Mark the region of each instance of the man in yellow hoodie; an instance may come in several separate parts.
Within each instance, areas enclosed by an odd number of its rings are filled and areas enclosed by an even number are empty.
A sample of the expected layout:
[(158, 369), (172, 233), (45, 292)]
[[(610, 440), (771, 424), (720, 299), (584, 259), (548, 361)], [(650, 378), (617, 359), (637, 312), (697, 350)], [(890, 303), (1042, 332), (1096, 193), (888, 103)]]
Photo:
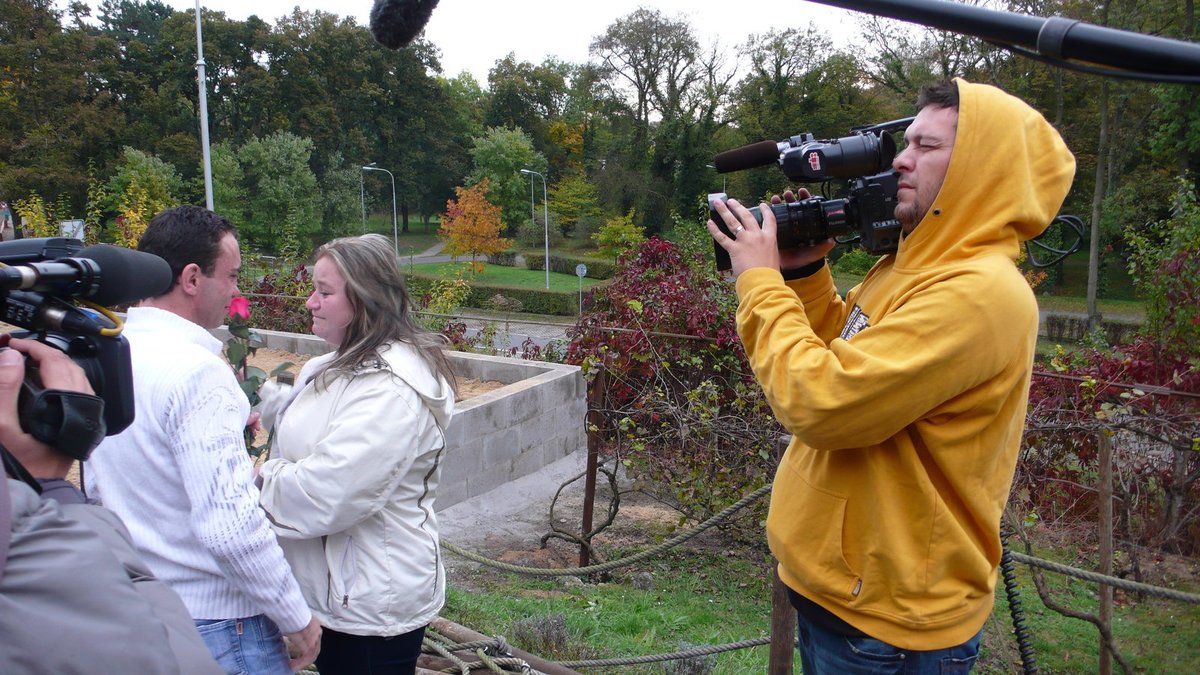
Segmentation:
[(884, 257), (842, 301), (823, 258), (834, 243), (780, 252), (776, 245), (776, 224), (769, 208), (763, 208), (763, 226), (736, 200), (715, 208), (736, 238), (725, 237), (710, 220), (708, 230), (730, 254), (739, 300), (737, 326), (752, 366), (778, 419), (794, 437), (776, 474), (767, 526), (768, 540), (797, 611), (804, 673), (968, 672), (977, 656), (981, 629), (991, 611), (1001, 549), (999, 531), (1022, 436), (1038, 322), (1034, 295), (1014, 263), (1022, 241), (1038, 236), (1053, 219), (1071, 186), (1076, 162), (1056, 130), (1029, 105), (995, 88), (958, 79), (923, 89), (904, 150), (892, 163), (900, 178), (895, 214), (905, 231), (897, 252)]

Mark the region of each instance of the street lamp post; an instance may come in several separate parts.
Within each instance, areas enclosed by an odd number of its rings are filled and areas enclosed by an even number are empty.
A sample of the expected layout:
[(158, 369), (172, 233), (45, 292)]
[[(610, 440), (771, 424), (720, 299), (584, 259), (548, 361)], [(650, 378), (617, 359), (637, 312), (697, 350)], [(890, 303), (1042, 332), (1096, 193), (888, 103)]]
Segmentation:
[(366, 229), (366, 221), (365, 198), (365, 187), (364, 174), (362, 170), (360, 170), (360, 197), (362, 220), (362, 231), (365, 235)]
[[(727, 192), (726, 187), (726, 177), (722, 175), (722, 192)], [(711, 164), (705, 164), (706, 168), (712, 169), (716, 171), (715, 165)]]
[(548, 222), (548, 206), (546, 180), (544, 175), (538, 172), (527, 169), (521, 169), (520, 173), (531, 176), (531, 213), (533, 206), (532, 188), (533, 190), (532, 176), (536, 175), (540, 178), (543, 184), (544, 227), (544, 236), (545, 248), (544, 250), (545, 286), (548, 291), (550, 286), (549, 281), (549, 266), (550, 268), (549, 255)]
[(375, 166), (376, 161), (362, 167), (363, 170), (386, 172), (391, 180), (393, 208), (393, 231), (394, 251), (398, 257), (398, 242), (397, 219), (397, 206), (394, 177), (389, 170)]
[(203, 170), (205, 185), (206, 206), (209, 211), (214, 211), (214, 204), (211, 165), (206, 90), (205, 62), (203, 56), (200, 1), (196, 0), (195, 7), (197, 54), (196, 69), (197, 67), (199, 112), (200, 122)]

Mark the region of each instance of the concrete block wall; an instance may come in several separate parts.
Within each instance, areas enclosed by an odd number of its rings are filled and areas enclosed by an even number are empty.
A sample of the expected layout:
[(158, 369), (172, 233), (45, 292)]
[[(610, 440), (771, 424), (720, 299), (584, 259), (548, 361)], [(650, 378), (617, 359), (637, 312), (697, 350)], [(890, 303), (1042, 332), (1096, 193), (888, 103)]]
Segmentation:
[[(447, 355), (457, 376), (501, 383), (505, 386), (460, 402), (457, 406), (447, 435), (447, 449), (443, 460), (436, 509), (441, 510), (525, 476), (586, 446), (586, 383), (579, 367), (511, 358), (450, 351)], [(304, 355), (318, 355), (330, 351), (330, 345), (315, 336), (257, 329), (266, 347)], [(212, 331), (219, 339), (228, 339), (228, 334), (223, 328)]]

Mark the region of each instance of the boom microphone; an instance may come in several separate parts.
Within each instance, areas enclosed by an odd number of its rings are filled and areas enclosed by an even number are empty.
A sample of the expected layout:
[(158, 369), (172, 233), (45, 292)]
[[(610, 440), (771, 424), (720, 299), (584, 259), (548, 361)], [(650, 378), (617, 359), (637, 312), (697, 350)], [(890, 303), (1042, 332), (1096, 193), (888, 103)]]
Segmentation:
[(432, 12), (439, 0), (375, 0), (369, 18), (370, 31), (377, 42), (384, 47), (395, 50), (407, 46), (419, 35), (429, 20)]
[(0, 268), (0, 290), (29, 290), (61, 294), (86, 299), (103, 306), (114, 306), (163, 294), (169, 290), (174, 280), (169, 264), (157, 255), (104, 244), (99, 244), (84, 248), (71, 256), (43, 262), (33, 262)]

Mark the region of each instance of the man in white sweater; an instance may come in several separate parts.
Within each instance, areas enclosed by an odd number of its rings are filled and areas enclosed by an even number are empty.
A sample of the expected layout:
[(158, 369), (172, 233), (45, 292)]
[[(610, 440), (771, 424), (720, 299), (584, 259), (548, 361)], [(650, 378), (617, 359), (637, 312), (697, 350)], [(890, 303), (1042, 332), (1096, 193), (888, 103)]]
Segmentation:
[(163, 211), (153, 219), (139, 244), (139, 250), (159, 255), (171, 265), (175, 281), (170, 291), (129, 310), (123, 333), (130, 343), (135, 391), (135, 421), (124, 432), (106, 439), (93, 454), (84, 473), (87, 492), (121, 517), (149, 567), (181, 596), (212, 654), (228, 673), (290, 673), (312, 664), (319, 649), (321, 628), (307, 606), (259, 503), (242, 434), (250, 407), (221, 351), (223, 345), (206, 330), (223, 324), (231, 299), (238, 294), (237, 281), (241, 260), (235, 227), (223, 217), (200, 207), (182, 206)]

